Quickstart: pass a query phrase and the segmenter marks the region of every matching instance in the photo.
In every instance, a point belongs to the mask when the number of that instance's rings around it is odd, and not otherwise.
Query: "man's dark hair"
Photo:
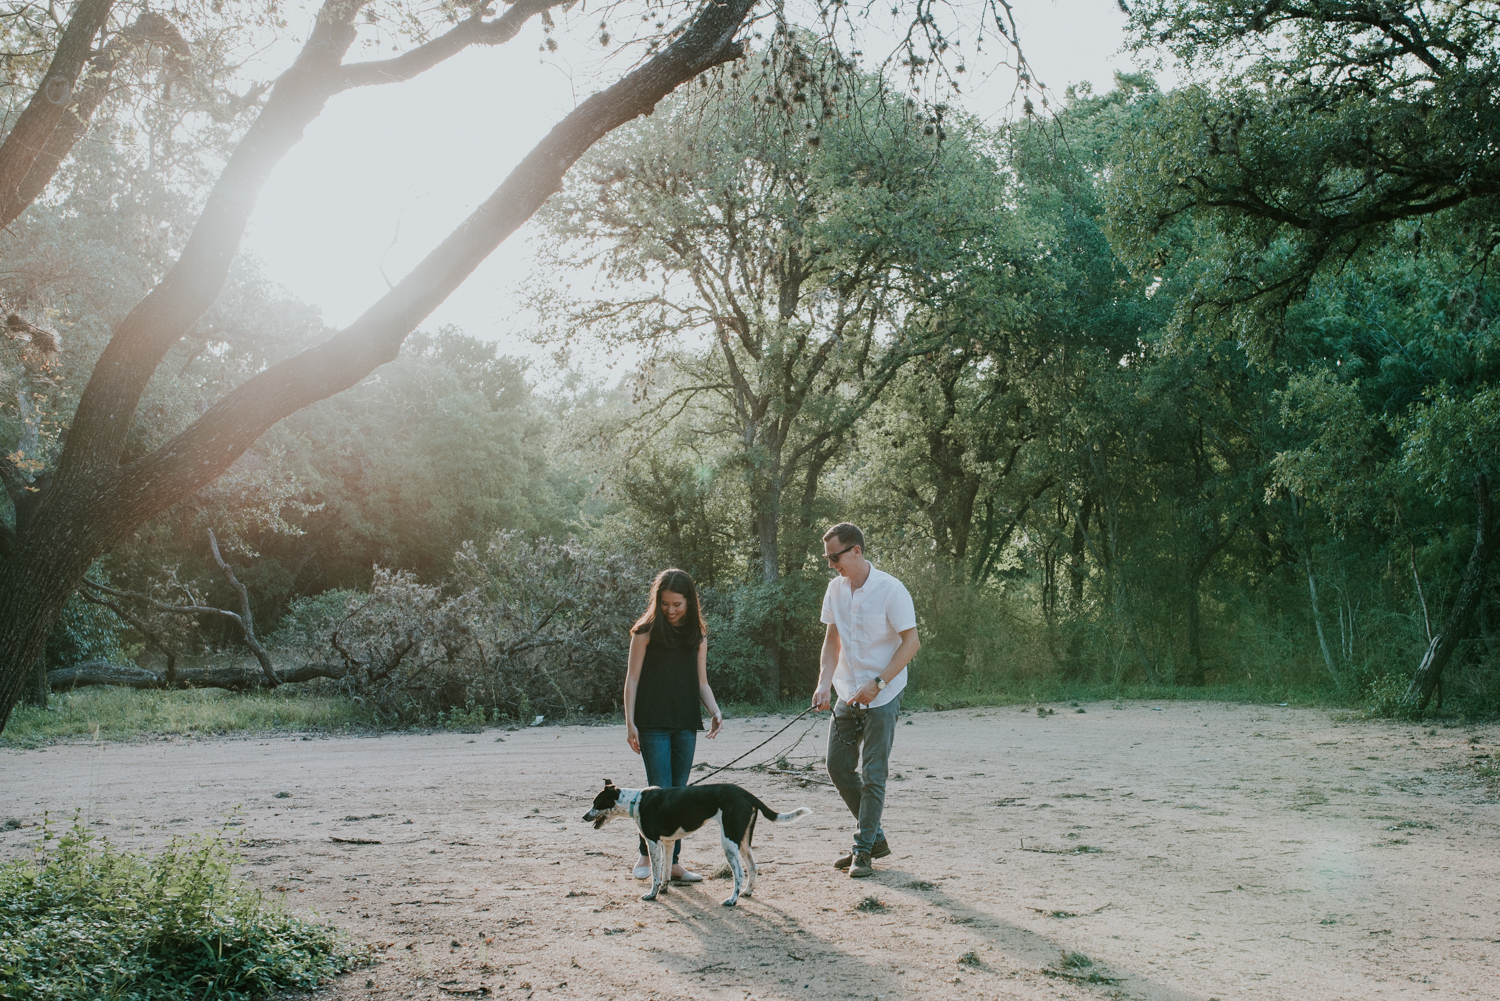
[[[835,524],[825,532],[821,539],[826,542],[837,538],[841,546],[860,546],[863,553],[865,545],[864,535],[859,527],[847,522]]]

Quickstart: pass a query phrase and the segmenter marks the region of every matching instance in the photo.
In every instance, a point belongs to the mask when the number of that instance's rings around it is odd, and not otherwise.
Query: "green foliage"
[[[241,861],[233,846],[218,833],[174,841],[152,858],[120,851],[88,832],[80,814],[69,831],[58,835],[47,825],[33,858],[0,863],[0,998],[69,1001],[162,1001],[253,998],[285,989],[307,990],[353,965],[356,956],[342,934],[330,926],[293,916],[232,875],[232,866]]]
[[[119,664],[127,659],[121,645],[121,635],[127,626],[109,609],[86,602],[75,594],[66,604],[47,642],[46,659],[49,670],[82,662],[96,660]]]
[[[1410,719],[1415,717],[1414,707],[1406,702],[1405,695],[1410,683],[1410,678],[1402,675],[1385,675],[1375,679],[1369,684],[1365,696],[1366,706],[1365,711],[1368,716],[1376,718]]]
[[[1280,311],[1300,300],[1324,266],[1385,255],[1400,243],[1454,228],[1464,252],[1481,261],[1497,247],[1497,163],[1490,146],[1500,125],[1495,83],[1500,67],[1493,3],[1445,4],[1364,0],[1333,4],[1304,0],[1266,5],[1238,0],[1151,0],[1132,5],[1130,25],[1137,49],[1162,47],[1211,80],[1164,97],[1121,146],[1111,197],[1112,234],[1140,268],[1173,253],[1174,236],[1188,219],[1216,237],[1197,246],[1205,261],[1191,300],[1195,320],[1224,323],[1220,330],[1245,335],[1263,352],[1277,347]],[[1413,232],[1404,220],[1426,220]]]

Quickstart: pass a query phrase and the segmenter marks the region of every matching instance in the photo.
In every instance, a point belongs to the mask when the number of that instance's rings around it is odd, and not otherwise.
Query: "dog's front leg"
[[[646,841],[651,868],[651,890],[640,898],[645,901],[651,901],[656,899],[659,892],[665,889],[665,882],[662,863],[664,855],[662,842],[653,840]]]

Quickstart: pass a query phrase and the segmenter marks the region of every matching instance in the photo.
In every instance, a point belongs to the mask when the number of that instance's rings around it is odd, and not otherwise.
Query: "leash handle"
[[[695,785],[731,767],[738,762],[766,745],[778,737],[793,725],[810,712],[814,711],[814,707],[810,706],[800,713],[774,734],[751,749],[728,763],[703,775],[687,784],[689,786]]]

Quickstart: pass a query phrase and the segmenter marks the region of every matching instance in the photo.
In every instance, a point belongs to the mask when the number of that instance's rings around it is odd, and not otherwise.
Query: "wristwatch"
[[[882,691],[888,686],[888,682],[881,678],[877,677],[876,682],[878,690]]]

